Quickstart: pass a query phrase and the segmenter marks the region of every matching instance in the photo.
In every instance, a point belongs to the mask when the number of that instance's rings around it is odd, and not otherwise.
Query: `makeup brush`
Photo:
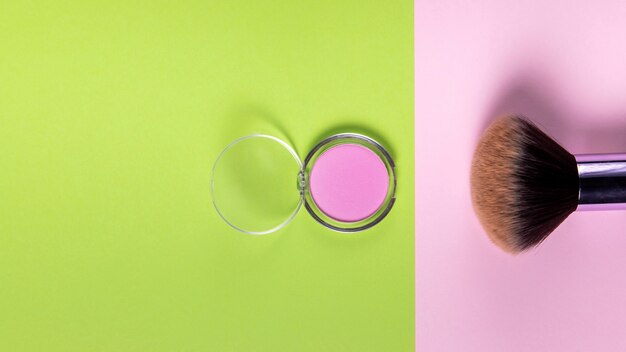
[[[595,210],[626,209],[626,154],[572,155],[528,119],[518,116],[505,116],[492,123],[479,141],[473,160],[471,174],[471,190],[474,209],[487,234],[494,243],[506,251],[513,253],[518,253],[540,244],[575,210]]]

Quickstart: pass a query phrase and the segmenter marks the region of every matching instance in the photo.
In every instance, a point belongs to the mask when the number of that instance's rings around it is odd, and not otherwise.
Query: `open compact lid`
[[[289,223],[295,216],[302,205],[303,199],[298,177],[302,169],[302,162],[293,148],[283,140],[269,135],[253,134],[238,139],[229,144],[219,155],[213,167],[211,178],[211,193],[214,206],[223,220],[232,227],[247,234],[260,235],[277,231]]]

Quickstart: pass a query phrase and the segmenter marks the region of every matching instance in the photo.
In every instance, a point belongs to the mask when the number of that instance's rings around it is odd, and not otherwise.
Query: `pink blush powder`
[[[320,155],[312,167],[309,182],[311,196],[318,207],[324,214],[336,220],[344,222],[355,222],[363,220],[374,214],[384,202],[389,188],[389,177],[387,169],[380,157],[373,151],[363,146],[355,144],[340,144],[330,148]]]

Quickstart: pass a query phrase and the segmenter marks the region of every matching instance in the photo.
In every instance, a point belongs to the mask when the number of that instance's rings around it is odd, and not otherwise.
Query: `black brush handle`
[[[626,154],[592,154],[588,155],[576,155],[579,179],[579,197],[577,210],[605,210],[626,209]]]

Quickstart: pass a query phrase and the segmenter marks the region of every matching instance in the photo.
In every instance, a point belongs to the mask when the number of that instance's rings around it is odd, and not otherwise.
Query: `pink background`
[[[477,138],[490,120],[502,113],[515,112],[529,116],[573,153],[626,152],[626,3],[618,1],[436,1],[422,0],[415,2],[416,215],[416,338],[419,351],[626,351],[626,212],[600,212],[574,213],[539,249],[517,256],[506,255],[488,241],[473,213],[469,195],[469,166]]]

